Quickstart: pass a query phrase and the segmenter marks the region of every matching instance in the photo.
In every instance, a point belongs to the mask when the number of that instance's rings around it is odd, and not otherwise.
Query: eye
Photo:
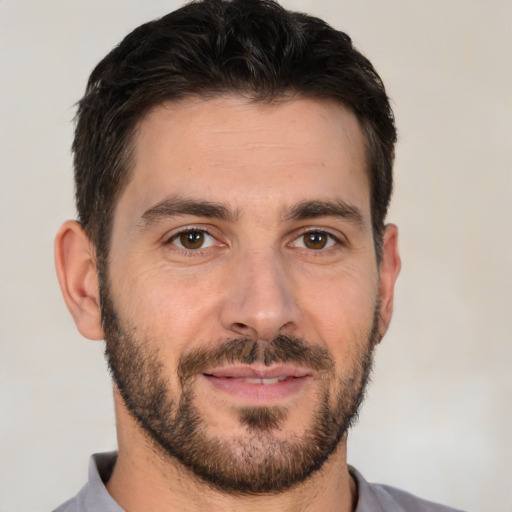
[[[215,239],[208,233],[206,231],[194,229],[187,229],[189,230],[182,231],[173,236],[168,242],[182,249],[189,250],[195,250],[207,248],[213,246],[215,243]]]
[[[324,231],[310,231],[303,234],[295,240],[293,245],[299,248],[303,248],[313,250],[320,250],[329,248],[335,245],[340,242],[332,235]]]

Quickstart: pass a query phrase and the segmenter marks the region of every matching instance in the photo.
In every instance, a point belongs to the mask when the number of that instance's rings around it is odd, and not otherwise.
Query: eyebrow
[[[284,213],[284,220],[301,220],[318,218],[323,217],[333,217],[345,219],[362,227],[365,226],[364,217],[360,209],[342,200],[334,201],[305,201],[297,204]]]
[[[140,229],[144,229],[166,218],[189,215],[210,218],[234,222],[238,216],[238,213],[233,211],[221,204],[213,202],[185,198],[178,196],[173,196],[158,203],[147,210],[142,215],[139,224]]]
[[[140,229],[146,229],[164,219],[169,218],[189,215],[217,219],[234,223],[239,218],[239,211],[234,211],[222,204],[208,201],[173,196],[158,203],[144,212],[139,223]],[[365,226],[364,217],[360,209],[341,200],[329,201],[312,200],[301,202],[284,211],[282,219],[286,221],[313,219],[323,217],[333,217],[345,219],[360,226]]]

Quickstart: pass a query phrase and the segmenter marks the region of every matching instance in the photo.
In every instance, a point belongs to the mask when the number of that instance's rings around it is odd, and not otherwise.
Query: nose
[[[293,334],[299,325],[300,317],[300,310],[296,301],[294,285],[289,272],[281,256],[270,250],[266,252],[261,251],[239,256],[234,268],[229,277],[230,283],[226,289],[226,295],[221,307],[220,318],[223,327],[232,334],[246,336],[260,340],[269,340],[280,334]]]

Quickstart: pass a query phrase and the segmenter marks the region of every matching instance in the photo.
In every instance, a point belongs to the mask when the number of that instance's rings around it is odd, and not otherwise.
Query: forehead
[[[271,208],[311,199],[340,199],[358,202],[362,209],[369,212],[369,187],[364,136],[356,116],[349,110],[334,102],[311,99],[291,99],[278,103],[255,102],[239,96],[225,96],[209,100],[193,99],[163,104],[149,112],[140,124],[134,138],[134,162],[131,179],[120,198],[119,214],[139,213],[170,196],[184,196],[225,202],[242,211],[260,205]],[[129,211],[123,212],[123,203],[130,202]]]

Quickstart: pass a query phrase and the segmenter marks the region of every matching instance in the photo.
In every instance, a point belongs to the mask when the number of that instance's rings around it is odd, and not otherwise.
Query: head
[[[395,227],[383,225],[391,191],[395,129],[384,87],[369,61],[354,49],[348,37],[315,18],[287,11],[271,1],[209,1],[194,3],[133,31],[93,71],[84,98],[80,101],[74,146],[77,205],[81,227],[64,227],[57,239],[57,265],[65,297],[81,332],[92,339],[105,337],[107,357],[117,390],[118,423],[185,471],[225,492],[260,494],[285,490],[307,479],[332,459],[356,414],[370,373],[373,351],[390,322],[394,284],[399,268]]]
[[[107,261],[113,213],[117,200],[130,178],[132,168],[133,140],[140,122],[151,108],[166,102],[196,97],[205,98],[237,93],[257,102],[272,103],[293,97],[327,99],[346,107],[358,117],[365,136],[367,169],[371,190],[371,209],[376,255],[380,259],[384,223],[392,191],[392,170],[396,137],[393,116],[383,84],[369,60],[355,49],[348,35],[332,28],[321,20],[301,13],[287,11],[271,0],[211,0],[190,4],[157,20],[144,24],[131,33],[101,61],[91,74],[85,94],[79,104],[75,137],[73,145],[75,169],[76,197],[79,220],[96,248],[99,262]]]

